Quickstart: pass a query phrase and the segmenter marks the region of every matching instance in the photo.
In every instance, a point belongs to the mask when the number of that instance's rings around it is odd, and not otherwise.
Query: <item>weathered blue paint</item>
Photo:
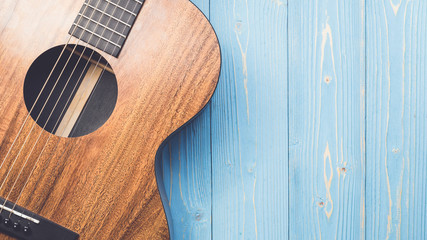
[[[217,32],[221,43],[223,60],[222,73],[218,87],[212,101],[211,123],[212,129],[212,205],[213,213],[212,231],[214,239],[286,239],[288,230],[288,185],[287,86],[287,8],[284,1],[275,1],[217,0],[214,5],[211,0],[211,21]]]
[[[423,0],[384,1],[366,0],[366,64],[367,126],[366,205],[366,239],[427,239],[427,104],[427,2]]]
[[[162,151],[163,180],[173,221],[174,239],[427,239],[427,46],[427,2],[423,0],[356,0],[350,1],[328,0],[193,0],[195,4],[209,17],[219,37],[223,60],[220,82],[212,101],[198,117],[168,141]]]
[[[289,0],[289,14],[289,109],[290,163],[289,194],[290,239],[363,239],[364,213],[364,141],[365,137],[364,122],[364,1],[347,1],[325,0],[321,1],[301,0]]]
[[[211,227],[212,225],[211,196],[211,185],[212,181],[211,172],[212,167],[210,134],[211,134],[210,124],[211,115],[210,102],[203,111],[191,122],[169,139],[161,151],[161,159],[160,163],[163,170],[162,175],[168,202],[163,204],[168,204],[171,212],[172,220],[172,234],[171,239],[193,239],[197,240],[212,239]],[[192,0],[192,1],[209,19],[209,0]]]

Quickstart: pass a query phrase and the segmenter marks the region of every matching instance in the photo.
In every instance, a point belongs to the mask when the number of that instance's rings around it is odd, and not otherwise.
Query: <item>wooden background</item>
[[[195,0],[195,4],[208,16],[220,39],[223,60],[220,82],[212,101],[197,119],[176,134],[162,150],[161,161],[166,189],[173,217],[173,239],[427,239],[427,0]]]

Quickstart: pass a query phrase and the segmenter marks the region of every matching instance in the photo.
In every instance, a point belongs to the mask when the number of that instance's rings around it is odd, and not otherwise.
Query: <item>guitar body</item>
[[[206,105],[216,88],[220,69],[220,51],[215,33],[205,16],[188,0],[146,0],[117,59],[105,53],[98,51],[109,61],[116,77],[118,88],[117,101],[113,112],[103,126],[88,135],[72,138],[59,137],[44,130],[38,125],[30,132],[34,120],[30,117],[24,125],[28,110],[24,102],[23,87],[27,71],[38,56],[50,48],[66,44],[69,29],[84,1],[66,0],[31,0],[27,1],[3,0],[0,4],[0,159],[4,159],[11,147],[11,151],[0,171],[1,181],[11,172],[0,192],[3,198],[11,192],[9,199],[21,206],[79,234],[81,239],[168,239],[170,235],[166,216],[160,194],[163,189],[156,181],[155,162],[157,150],[166,138],[196,115]],[[11,188],[25,160],[25,154],[30,152],[34,143],[36,147],[15,186]],[[23,146],[23,153],[12,169],[13,156],[17,155],[28,134],[30,140]],[[13,141],[23,124],[24,128],[13,146]],[[0,239],[8,239],[7,235],[0,235]],[[18,192],[25,186],[20,197]],[[42,136],[36,141],[39,132]],[[48,141],[44,152],[43,145]]]

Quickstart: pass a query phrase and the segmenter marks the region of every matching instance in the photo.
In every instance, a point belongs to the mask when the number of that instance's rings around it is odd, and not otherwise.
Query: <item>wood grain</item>
[[[362,239],[364,235],[364,168],[364,142],[365,138],[364,117],[364,1],[340,1],[321,0],[317,1],[289,1],[289,144],[289,173],[289,219],[290,239]]]
[[[425,1],[375,1],[367,0],[366,26],[367,52],[366,50],[367,78],[367,163],[366,188],[366,239],[427,239],[427,232],[427,154],[426,143],[427,130],[426,126],[427,118],[427,87],[426,83],[427,53],[426,43],[427,39],[427,5]]]
[[[210,132],[210,128],[202,128],[209,125],[210,119],[204,117],[197,117],[193,122],[171,138],[164,147],[161,154],[162,160],[163,181],[164,181],[167,198],[167,203],[171,210],[171,218],[173,221],[173,235],[170,239],[211,239],[212,234],[211,229],[212,222],[211,217],[211,163],[210,140],[209,136]],[[201,116],[203,116],[209,109],[202,110]]]
[[[426,239],[426,194],[427,190],[426,137],[426,46],[426,3],[420,0],[344,1],[273,1],[288,7],[289,15],[268,23],[267,30],[288,19],[289,42],[282,41],[280,46],[271,43],[271,36],[263,31],[253,32],[267,19],[274,17],[274,9],[253,0],[211,2],[210,17],[221,40],[224,66],[219,87],[212,104],[212,121],[203,113],[195,126],[187,125],[199,131],[183,130],[185,141],[180,136],[170,142],[172,158],[190,165],[200,160],[207,161],[202,146],[207,149],[206,139],[212,137],[212,185],[212,237],[205,237],[214,239],[286,239],[288,233],[290,239],[411,239]],[[247,156],[253,146],[252,128],[239,128],[236,115],[246,116],[245,99],[235,95],[246,90],[240,73],[243,65],[234,27],[243,17],[242,34],[250,35],[247,59],[248,67],[247,89],[255,89],[259,92],[273,92],[277,90],[276,84],[265,84],[261,90],[259,81],[250,81],[256,76],[254,72],[277,64],[271,52],[289,50],[289,66],[282,66],[279,71],[285,75],[289,70],[289,133],[282,129],[282,135],[289,136],[290,161],[275,162],[275,169],[285,168],[290,163],[289,179],[284,173],[282,181],[266,181],[260,186],[260,157],[255,168],[257,176],[256,189],[262,193],[263,204],[256,204],[258,237],[253,231],[254,215],[249,211],[243,211],[242,182],[244,186],[253,184],[253,179],[235,169],[240,167],[235,156]],[[190,205],[190,198],[181,198],[177,186],[177,180],[172,180],[172,209],[175,213],[175,228],[187,229],[191,226],[203,226],[176,236],[178,240],[202,235],[207,229],[181,206]],[[289,222],[281,236],[275,235],[261,236],[259,232],[274,233],[275,228],[282,224],[274,222],[264,223],[260,218],[260,214],[269,212],[269,220],[278,212],[283,213],[289,208]],[[266,117],[282,103],[275,102],[275,107],[258,108],[258,129],[269,127],[275,122]],[[282,204],[271,205],[272,199],[286,184],[290,185],[288,199],[281,199]],[[209,194],[210,182],[199,179],[199,191]],[[176,177],[184,165],[172,160],[172,176]],[[265,140],[271,149],[285,147],[281,141]],[[208,173],[209,169],[190,169],[190,176]],[[181,177],[181,186],[192,186],[192,178]],[[199,153],[185,156],[181,153],[196,146]],[[333,211],[326,189],[329,179]],[[217,129],[208,136],[208,121]],[[204,195],[193,195],[192,201],[202,201]],[[315,152],[316,142],[324,146]],[[336,149],[336,131],[338,135],[338,155]],[[210,204],[206,201],[202,209],[206,210]],[[262,16],[255,17],[255,12],[263,12]],[[323,65],[321,65],[322,48],[324,51]],[[250,197],[246,196],[246,205],[250,204]],[[270,74],[263,74],[261,79],[268,78]],[[242,165],[246,164],[247,158],[242,158]],[[244,137],[237,140],[237,132]],[[265,41],[254,41],[265,36]],[[330,76],[327,85],[325,76]],[[389,180],[390,190],[388,190],[387,175]],[[257,9],[249,7],[257,4]],[[328,152],[325,144],[328,139]],[[387,112],[389,125],[387,130]],[[332,168],[330,172],[329,158]]]
[[[211,132],[211,106],[209,102],[205,108],[194,120],[180,130],[167,141],[159,156],[158,162],[161,166],[163,178],[161,179],[165,185],[166,203],[170,206],[173,223],[173,235],[170,239],[212,239],[212,207],[211,203],[212,193],[211,189],[212,179],[211,173],[212,169],[211,146],[210,136]],[[209,18],[209,0],[193,0],[192,2]]]
[[[288,227],[287,203],[288,199],[287,176],[288,172],[287,129],[287,6],[285,1],[253,1],[237,0],[233,1],[221,0],[211,4],[211,21],[218,34],[221,45],[223,61],[221,78],[211,104],[212,108],[212,182],[212,239],[286,239]]]
[[[212,239],[256,239],[253,229],[254,215],[241,209],[243,186],[253,184],[253,178],[241,175],[236,157],[251,150],[251,128],[239,128],[236,115],[245,116],[245,98],[235,96],[245,90],[240,73],[244,62],[240,59],[240,45],[236,44],[235,19],[243,18],[243,33],[249,28],[250,44],[247,52],[263,49],[259,53],[246,58],[248,63],[265,52],[267,56],[248,67],[248,79],[255,77],[250,68],[261,69],[271,66],[270,59],[274,59],[269,53],[287,48],[289,52],[289,64],[279,69],[285,73],[289,70],[289,132],[280,133],[289,137],[290,161],[289,182],[266,181],[261,187],[258,174],[256,187],[261,193],[265,205],[257,209],[257,232],[273,232],[278,223],[265,224],[260,219],[260,212],[270,212],[271,216],[289,206],[289,221],[282,236],[270,235],[266,239],[295,239],[426,239],[426,194],[427,190],[426,137],[426,54],[426,4],[422,1],[364,1],[282,1],[288,8],[289,15],[277,21],[288,21],[289,42],[281,48],[267,41],[256,42],[252,40],[267,35],[263,31],[253,32],[263,22],[252,14],[257,11],[262,12],[265,19],[271,17],[272,11],[269,7],[250,8],[256,1],[235,1],[211,2],[210,15],[220,39],[224,60],[223,76],[212,104],[212,135],[212,185]],[[172,196],[172,206],[175,202],[177,222],[183,220],[182,229],[199,223],[186,213],[182,205],[189,204],[190,200]],[[201,134],[207,134],[205,130],[196,132],[185,131],[185,141],[171,142],[171,148],[187,149],[194,144],[202,146],[204,139]],[[271,200],[285,184],[289,184],[289,202],[284,196],[283,204],[271,206]],[[199,160],[199,155],[184,156],[173,150],[172,157],[188,164]],[[247,88],[270,92],[277,90],[275,85],[267,85],[261,90],[255,81],[249,81]],[[271,114],[270,110],[284,106],[258,108],[259,119],[264,119],[263,115]],[[198,181],[199,189],[210,189],[209,183],[205,180]],[[284,147],[280,141],[268,141],[270,148]],[[199,236],[204,229],[190,234],[175,237],[186,239],[190,236]],[[275,162],[275,168],[284,168],[289,162]],[[179,163],[170,167],[173,175],[178,174]],[[265,120],[258,128],[270,126],[273,121]],[[186,186],[190,181],[182,177],[181,185]],[[237,140],[237,132],[244,137],[242,141]],[[330,198],[326,189],[330,179]],[[260,158],[257,159],[256,173],[260,166]],[[192,170],[192,175],[206,170]],[[317,143],[324,147],[314,150]],[[246,164],[247,158],[242,158],[242,164]],[[321,66],[322,48],[324,58]],[[247,9],[250,17],[245,18]],[[338,155],[335,149],[338,141]]]
[[[38,163],[28,185],[17,203],[33,211],[81,234],[81,239],[163,239],[169,236],[164,213],[154,174],[154,159],[157,149],[165,138],[190,119],[204,107],[215,89],[219,74],[220,54],[217,39],[208,21],[193,5],[185,0],[169,1],[165,0],[155,1],[147,0],[118,59],[109,58],[118,80],[119,96],[115,110],[105,125],[95,132],[84,137],[71,139],[52,137]],[[1,142],[0,159],[4,158],[27,114],[22,95],[22,86],[27,69],[36,57],[49,48],[64,43],[68,37],[67,32],[83,2],[77,1],[59,1],[28,2],[2,1],[0,5],[2,12],[0,16],[0,111],[0,136]],[[35,131],[28,133],[33,122],[31,118],[24,126],[24,130],[16,145],[21,146],[29,133],[29,140],[23,150],[24,155],[30,153],[30,149],[41,129],[37,125]],[[43,149],[43,145],[37,144],[27,166],[35,165],[36,157]],[[3,180],[14,161],[9,156],[0,172]],[[7,195],[15,179],[8,178],[4,188],[0,189],[2,197]],[[26,167],[15,189],[22,187],[31,169]],[[15,201],[20,191],[13,190],[10,199]],[[46,142],[49,134],[43,131],[40,142]],[[22,167],[25,158],[20,156],[15,164]],[[20,168],[16,167],[11,169],[11,176],[16,176]],[[10,155],[16,156],[19,149],[14,147]]]

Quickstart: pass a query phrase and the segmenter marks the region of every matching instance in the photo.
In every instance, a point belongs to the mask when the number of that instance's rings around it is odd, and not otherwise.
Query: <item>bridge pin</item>
[[[19,222],[15,222],[13,225],[13,229],[17,231],[21,230],[20,229],[20,227],[21,227]]]
[[[30,234],[31,232],[31,230],[29,226],[24,226],[23,228],[23,232],[26,234]]]
[[[5,225],[9,227],[12,226],[12,222],[11,219],[7,218],[5,218],[3,222],[4,222]]]

